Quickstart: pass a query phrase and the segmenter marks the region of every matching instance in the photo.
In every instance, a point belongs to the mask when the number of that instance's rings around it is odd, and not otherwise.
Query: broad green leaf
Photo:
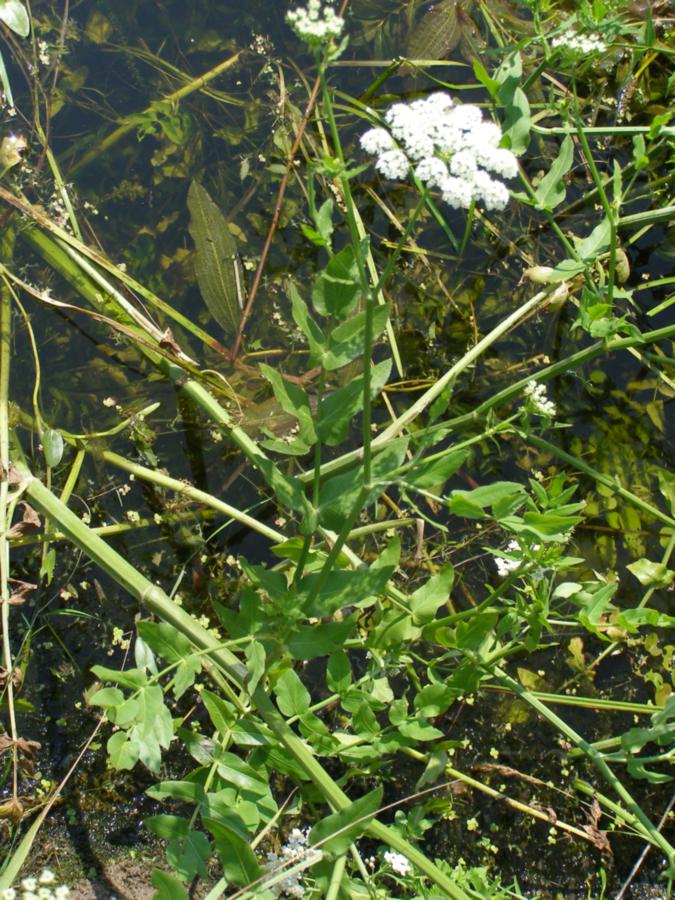
[[[202,817],[203,822],[214,838],[216,849],[221,861],[225,877],[230,881],[240,885],[246,885],[257,881],[262,873],[255,856],[248,843],[221,821],[207,817]]]
[[[50,467],[55,467],[60,463],[63,456],[64,448],[63,438],[60,432],[54,429],[47,429],[43,432],[41,441],[46,464]]]
[[[320,500],[320,515],[321,523],[329,528],[339,532],[345,518],[351,511],[363,484],[362,469],[351,470],[329,478],[321,487]],[[374,457],[372,467],[372,480],[375,484],[364,504],[364,509],[384,492],[394,478],[404,458],[408,443],[407,439],[396,439],[390,443]]]
[[[355,570],[336,570],[332,572],[319,592],[310,602],[304,599],[303,608],[306,616],[317,617],[330,616],[337,610],[346,606],[359,606],[382,592],[398,564],[398,558],[385,565],[377,565],[377,561],[369,567],[363,566]],[[320,573],[314,573],[303,578],[300,585],[300,598],[308,598],[312,593],[313,587],[321,577]],[[397,542],[392,542],[392,546],[399,546]]]
[[[217,770],[221,778],[241,791],[247,791],[259,796],[265,795],[268,791],[268,786],[264,777],[254,768],[234,753],[226,752],[219,752],[216,757]]]
[[[431,741],[444,737],[444,733],[424,720],[411,719],[401,723],[398,727],[399,732],[405,737],[415,741]]]
[[[265,672],[266,653],[262,644],[256,641],[253,641],[247,645],[245,652],[248,673],[246,680],[246,686],[250,696],[253,694],[260,680]]]
[[[470,491],[460,490],[452,491],[447,502],[448,508],[452,513],[468,518],[482,518],[485,514],[485,510],[490,506],[500,504],[501,517],[505,516],[505,509],[510,507],[515,508],[522,502],[524,493],[524,486],[514,482],[504,481],[480,487]]]
[[[152,786],[146,790],[146,794],[154,799],[161,800],[169,798],[197,805],[202,803],[205,799],[204,789],[200,783],[189,781],[164,781]]]
[[[152,884],[158,890],[154,895],[153,900],[189,900],[189,894],[179,880],[172,875],[165,871],[157,869],[153,869],[152,876]]]
[[[331,257],[325,268],[317,276],[312,293],[313,304],[316,311],[322,315],[343,318],[355,305],[361,295],[361,287],[359,281],[359,276],[353,248],[350,244]]]
[[[588,237],[584,239],[573,237],[576,249],[581,259],[587,262],[594,262],[597,256],[608,249],[610,241],[610,225],[609,220],[605,217],[592,231]]]
[[[201,693],[201,697],[213,724],[222,739],[227,737],[231,730],[236,720],[236,711],[232,704],[205,688]]]
[[[88,700],[89,705],[93,705],[100,706],[104,708],[114,707],[120,705],[124,700],[124,694],[117,688],[108,687],[100,689],[92,696]]]
[[[348,807],[326,817],[313,827],[308,838],[308,843],[312,846],[317,846],[325,854],[337,857],[345,853],[353,842],[365,832],[381,805],[383,790],[381,786],[353,802]]]
[[[236,335],[241,319],[241,308],[243,296],[243,278],[240,264],[238,260],[236,243],[229,230],[227,220],[204,188],[196,181],[192,181],[188,193],[187,203],[190,214],[189,230],[195,244],[195,271],[200,291],[210,313],[229,337]]]
[[[338,650],[350,636],[356,626],[357,615],[341,621],[321,623],[317,625],[301,625],[296,628],[295,632],[288,640],[287,644],[290,655],[297,660],[308,660],[326,656]]]
[[[539,209],[552,210],[565,199],[566,191],[564,177],[569,171],[572,165],[574,152],[574,145],[571,137],[567,135],[563,140],[558,157],[554,160],[549,171],[539,183],[535,192],[535,198]]]
[[[616,617],[616,624],[621,627],[632,633],[636,632],[639,628],[648,625],[653,628],[673,628],[675,625],[675,617],[662,613],[657,610],[648,608],[643,608],[639,609],[622,610]]]
[[[180,816],[164,814],[147,817],[143,823],[156,835],[165,840],[169,840],[179,836],[184,836],[188,834],[189,830],[189,824],[188,820]]]
[[[195,653],[194,649],[186,636],[173,626],[165,622],[155,622],[147,620],[141,620],[137,622],[137,632],[154,652],[170,663],[175,663]]]
[[[340,368],[362,355],[363,351],[365,330],[365,312],[363,311],[351,317],[346,321],[331,331],[327,347],[321,358],[322,363],[329,372]],[[373,326],[373,339],[377,338],[384,330],[389,316],[390,308],[386,303],[378,306],[373,310],[372,320]]]
[[[421,716],[428,717],[435,717],[445,712],[456,698],[456,690],[443,683],[426,685],[415,697],[414,704],[415,708]]]
[[[4,2],[0,2],[0,19],[8,28],[21,37],[27,37],[30,31],[30,22],[27,10],[24,3],[19,0],[4,0]]]
[[[134,662],[138,668],[146,669],[152,674],[156,676],[158,672],[155,657],[149,645],[144,641],[140,635],[137,636],[134,646]]]
[[[433,620],[438,609],[449,600],[451,590],[454,579],[454,567],[449,562],[435,575],[413,593],[410,598],[410,608],[414,622],[418,625],[424,625]]]
[[[130,697],[118,706],[108,709],[108,717],[113,723],[122,728],[128,728],[133,722],[137,721],[140,710],[140,705],[138,701],[135,697]]]
[[[207,863],[212,851],[209,840],[204,833],[190,828],[185,835],[178,836],[169,841],[166,848],[167,860],[182,880],[190,881],[198,876],[204,879],[208,877]]]
[[[161,749],[168,749],[173,737],[173,722],[170,712],[164,704],[163,692],[159,685],[149,685],[140,690],[136,699],[140,707],[136,724],[130,729],[129,738],[139,747],[139,758],[150,771],[159,772],[161,764]]]
[[[299,427],[299,434],[300,440],[311,446],[316,440],[313,419],[308,395],[303,389],[283,378],[279,372],[269,366],[262,364],[260,368],[262,374],[271,384],[277,401],[284,411],[297,419]]]
[[[284,715],[288,717],[304,714],[309,708],[311,700],[309,693],[293,669],[286,669],[278,679],[275,686],[275,691],[279,708]]]
[[[631,564],[627,565],[627,568],[640,582],[644,586],[652,588],[665,588],[669,587],[675,577],[675,572],[669,569],[662,563],[652,562],[645,558],[642,558]]]
[[[405,484],[422,489],[426,489],[443,485],[463,464],[469,455],[469,450],[455,450],[448,448],[441,457],[428,462],[423,459],[415,463],[411,468],[407,470],[404,476]]]
[[[332,693],[343,694],[348,690],[352,682],[352,678],[351,667],[348,654],[343,650],[332,653],[328,660],[326,675],[327,686]]]
[[[316,428],[319,439],[324,443],[330,446],[335,446],[345,440],[349,428],[358,412],[363,409],[363,376],[359,376],[340,388],[330,393],[322,399],[318,409],[318,415]],[[373,366],[371,373],[371,398],[377,396],[387,382],[391,368],[391,360],[386,360]]]
[[[519,85],[522,74],[522,64],[519,51],[508,55],[495,74],[495,78],[499,84],[498,95],[499,100],[504,107],[505,117],[502,129],[508,145],[517,156],[524,153],[529,143],[530,131],[531,124],[529,103],[526,95]]]
[[[293,284],[288,283],[288,294],[291,300],[293,320],[306,337],[310,348],[310,362],[315,363],[322,361],[326,348],[326,338],[322,331],[310,314],[306,304]]]
[[[94,665],[91,670],[97,677],[103,681],[111,681],[131,689],[136,689],[147,685],[147,675],[145,671],[136,668],[123,671],[114,670],[98,665]]]
[[[138,760],[140,755],[140,748],[136,742],[129,739],[125,731],[119,731],[112,735],[107,743],[107,750],[109,762],[114,769],[123,770],[129,770],[133,768]]]

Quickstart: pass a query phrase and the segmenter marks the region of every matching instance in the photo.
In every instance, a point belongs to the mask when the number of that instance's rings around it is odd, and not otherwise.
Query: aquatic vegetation
[[[222,10],[154,9],[176,44],[116,42],[146,23],[140,3],[123,10],[103,0],[82,19],[17,2],[0,4],[0,18],[13,33],[6,49],[34,89],[10,92],[15,69],[1,69],[7,110],[0,148],[5,226],[0,254],[0,590],[4,857],[0,892],[67,892],[30,879],[31,856],[52,821],[77,822],[74,802],[59,811],[87,763],[106,769],[91,796],[144,790],[153,810],[129,814],[127,825],[162,842],[168,865],[151,873],[157,897],[438,896],[457,898],[544,896],[562,888],[589,897],[631,883],[648,847],[648,879],[670,891],[675,872],[664,794],[675,738],[669,600],[675,521],[668,419],[675,337],[662,244],[673,210],[669,175],[672,36],[656,14],[585,3],[573,20],[547,4],[354,2],[277,11],[228,8],[246,39],[221,36]],[[118,84],[103,104],[77,57],[79,41],[104,70],[106,55],[129,62],[130,84]],[[372,52],[397,36],[438,55],[380,59]],[[579,66],[557,38],[574,37],[589,59]],[[578,36],[596,34],[605,45],[582,48]],[[50,749],[67,744],[65,761],[50,762]],[[456,49],[473,64],[443,58]]]

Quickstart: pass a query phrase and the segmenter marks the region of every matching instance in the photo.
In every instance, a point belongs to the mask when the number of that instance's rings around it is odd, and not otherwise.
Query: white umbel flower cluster
[[[65,885],[55,885],[56,875],[50,869],[44,869],[39,877],[27,877],[22,880],[19,889],[9,887],[0,892],[0,900],[66,900],[70,893],[69,888]]]
[[[523,392],[526,399],[528,410],[534,414],[550,418],[555,418],[557,410],[555,404],[548,397],[545,385],[537,383],[536,381],[530,381],[525,387]]]
[[[321,45],[339,37],[344,27],[344,19],[337,14],[329,3],[324,4],[319,0],[308,0],[307,7],[299,7],[286,13],[286,20],[300,39],[309,44],[315,46]]]
[[[271,873],[294,865],[309,855],[315,855],[317,860],[321,858],[321,853],[307,847],[308,831],[296,828],[291,831],[279,854],[272,852],[267,853],[267,870]],[[267,888],[275,897],[286,896],[298,898],[304,898],[306,890],[301,880],[304,872],[300,871],[291,874]]]
[[[580,54],[588,54],[606,51],[607,47],[605,43],[599,35],[595,34],[589,34],[585,35],[578,32],[573,29],[569,28],[551,40],[551,46],[555,48],[563,48],[569,51]]]
[[[510,150],[498,146],[503,136],[499,126],[483,119],[480,108],[469,104],[456,104],[447,93],[437,92],[425,98],[406,103],[396,103],[385,113],[384,120],[388,127],[373,128],[363,134],[360,141],[362,147],[367,153],[376,156],[375,167],[387,179],[404,180],[412,167],[417,178],[426,185],[440,189],[444,201],[454,208],[468,208],[472,202],[479,201],[488,209],[504,209],[509,199],[508,189],[499,178],[509,179],[516,176],[518,169],[516,157]]]
[[[401,854],[391,851],[386,851],[384,854],[384,860],[391,868],[395,873],[401,876],[406,876],[413,870],[407,858]]]

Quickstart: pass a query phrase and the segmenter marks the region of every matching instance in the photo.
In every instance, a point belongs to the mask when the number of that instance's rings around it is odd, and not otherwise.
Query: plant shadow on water
[[[309,826],[325,857],[302,871],[307,896],[426,896],[431,883],[450,897],[604,897],[620,889],[647,840],[652,848],[625,897],[661,897],[666,842],[614,801],[594,764],[602,753],[573,746],[572,734],[606,745],[639,810],[655,824],[667,807],[670,788],[660,776],[673,714],[642,742],[634,732],[672,697],[672,610],[673,420],[666,413],[674,392],[672,332],[642,344],[634,335],[672,327],[672,227],[668,229],[667,116],[673,37],[658,5],[580,4],[572,16],[543,2],[352,0],[349,13],[350,44],[331,60],[300,46],[284,20],[286,4],[98,2],[62,9],[34,0],[29,41],[7,22],[4,139],[13,128],[30,134],[30,150],[13,163],[3,143],[3,186],[36,213],[17,222],[5,197],[4,281],[24,299],[12,311],[10,420],[36,474],[127,561],[222,645],[248,674],[224,676],[200,637],[160,633],[161,604],[137,627],[139,593],[90,560],[52,511],[11,539],[11,578],[40,585],[11,614],[16,693],[7,695],[7,656],[3,657],[4,734],[11,736],[12,703],[21,736],[40,743],[21,770],[21,814],[6,804],[18,797],[10,752],[4,758],[6,866],[30,822],[74,763],[102,708],[110,719],[79,762],[33,845],[27,870],[50,864],[65,882],[105,873],[104,860],[129,851],[152,867],[167,839],[172,873],[152,877],[160,898],[204,895],[214,884],[228,895],[263,877],[249,844],[275,856],[291,825]],[[358,139],[396,101],[414,101],[438,89],[497,113],[523,171],[507,209],[444,207],[436,185],[341,168],[339,142],[353,168],[367,161]],[[354,413],[322,426],[319,467],[364,446],[360,415],[372,415],[362,386],[392,357],[390,380],[372,411],[373,441],[458,363],[462,365],[425,420],[411,419],[407,454],[374,475],[384,488],[368,495],[347,532],[372,581],[327,593],[319,573],[337,539],[336,582],[355,564],[339,543],[354,484],[335,482],[320,523],[295,495],[304,467],[315,507],[321,478],[312,478],[313,443],[332,390]],[[42,245],[40,215],[101,251],[117,268],[114,283],[144,319],[139,324],[105,287],[84,288],[59,254],[68,242],[47,227]],[[335,781],[314,779],[255,709],[264,687]],[[391,323],[373,348],[373,367],[332,336],[359,316],[378,316],[372,285],[384,288]],[[304,130],[239,356],[231,354],[294,140]],[[561,286],[551,304],[532,311],[465,367],[465,353],[538,292]],[[542,419],[516,383],[569,359],[548,385],[556,413]],[[141,740],[140,763],[128,747],[139,696],[169,733]],[[584,62],[554,38],[593,32],[606,26],[607,47]],[[299,311],[310,294],[327,338],[319,353]],[[306,127],[301,116],[317,70],[328,79]],[[410,842],[422,849],[430,865],[406,881]],[[438,470],[420,468],[427,451],[447,457]],[[278,460],[272,476],[256,456],[257,446]],[[570,728],[541,717],[542,697]],[[328,781],[354,801],[347,816]],[[21,119],[8,116],[7,78]],[[277,896],[277,885],[264,886],[249,896]],[[393,255],[398,258],[384,285],[377,282]],[[46,467],[53,441],[66,450]],[[631,733],[635,756],[615,737]],[[422,612],[400,615],[416,596]],[[345,360],[326,364],[326,346]],[[403,852],[401,873],[387,856]],[[244,510],[268,532],[251,530]]]

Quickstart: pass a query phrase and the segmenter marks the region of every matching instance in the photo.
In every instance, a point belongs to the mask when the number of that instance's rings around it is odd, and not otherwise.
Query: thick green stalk
[[[247,669],[230,651],[220,646],[216,638],[169,598],[161,588],[151,582],[97,536],[70,510],[57,499],[39,480],[34,477],[20,460],[19,446],[14,449],[17,466],[26,480],[26,492],[35,506],[56,523],[64,534],[115,581],[139,601],[144,608],[181,631],[199,650],[208,651],[209,658],[242,690],[246,690]],[[308,779],[314,783],[328,803],[335,809],[344,809],[350,805],[349,798],[323,768],[304,742],[292,730],[262,687],[258,686],[252,696],[252,701],[261,716],[279,740],[303,769]],[[385,843],[408,858],[410,862],[454,900],[468,900],[468,895],[419,851],[402,838],[398,833],[377,821],[373,821],[366,830],[372,837]]]

